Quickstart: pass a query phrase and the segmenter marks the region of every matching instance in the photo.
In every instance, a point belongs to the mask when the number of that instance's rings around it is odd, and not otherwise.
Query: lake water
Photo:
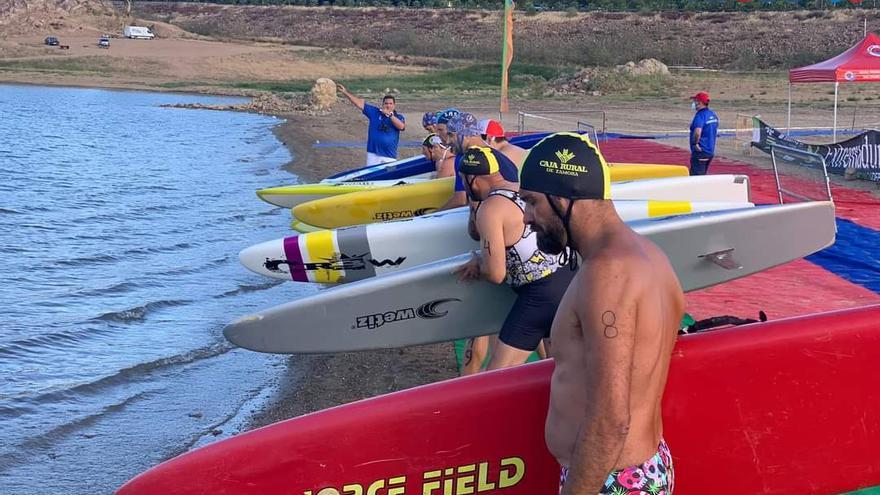
[[[237,432],[251,411],[270,397],[286,362],[279,357],[235,349],[222,336],[223,325],[238,317],[301,296],[314,288],[278,283],[248,272],[238,263],[237,252],[249,245],[288,234],[289,212],[258,201],[255,189],[297,181],[281,168],[292,157],[270,131],[280,121],[255,114],[164,108],[158,105],[187,102],[228,103],[235,99],[173,94],[0,85],[0,284],[0,485],[2,493],[109,493],[127,479],[170,456]]]

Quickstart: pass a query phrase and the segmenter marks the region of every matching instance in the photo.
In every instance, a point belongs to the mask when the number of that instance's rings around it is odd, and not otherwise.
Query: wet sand
[[[326,355],[297,355],[289,357],[287,370],[275,399],[251,419],[250,429],[346,403],[455,377],[457,373],[453,344],[446,343],[397,349]],[[364,164],[365,152],[364,147],[342,147],[314,148],[315,142],[363,142],[366,137],[365,119],[355,107],[339,104],[330,114],[318,117],[302,115],[283,116],[289,120],[274,129],[275,134],[291,151],[293,159],[285,168],[306,182],[316,181],[334,173]],[[421,139],[422,127],[410,124],[401,139],[403,141]],[[401,148],[400,158],[420,153],[420,148]],[[407,117],[415,122],[416,114],[407,111]]]

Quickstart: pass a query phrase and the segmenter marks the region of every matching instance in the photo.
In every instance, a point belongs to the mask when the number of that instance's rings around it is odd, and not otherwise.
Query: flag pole
[[[508,104],[509,70],[513,55],[513,12],[515,5],[513,0],[504,0],[503,29],[502,60],[501,67],[502,71],[501,78],[500,111],[502,115],[509,111]]]

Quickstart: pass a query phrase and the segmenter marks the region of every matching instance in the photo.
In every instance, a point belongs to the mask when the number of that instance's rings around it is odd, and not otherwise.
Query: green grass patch
[[[216,86],[216,83],[197,82],[183,81],[178,82],[170,82],[155,84],[155,87],[170,89],[186,88],[190,87],[207,86]]]
[[[631,76],[615,71],[609,71],[597,80],[598,87],[601,91],[609,95],[619,95],[631,99],[666,97],[677,95],[679,90],[672,77],[664,75]]]
[[[84,73],[82,72],[95,73],[104,73],[112,71],[114,68],[110,61],[102,57],[82,57],[66,58],[49,58],[14,60],[0,60],[0,68],[10,70],[57,72]]]
[[[341,80],[354,93],[381,92],[386,88],[396,89],[403,93],[411,93],[429,91],[497,91],[500,86],[501,75],[500,64],[476,64],[465,67],[435,70],[421,74],[393,75],[378,77],[366,77]],[[514,64],[510,71],[510,89],[524,89],[556,78],[567,69],[562,67],[528,64]],[[243,82],[228,84],[226,87],[277,92],[307,92],[315,82],[311,80],[293,80],[284,82],[273,81],[269,82]]]
[[[118,74],[154,74],[164,68],[163,64],[157,61],[140,59],[119,58],[98,56],[87,56],[83,57],[68,57],[8,60],[0,60],[0,70],[15,71],[27,71],[66,74],[97,74],[101,75]]]
[[[226,84],[220,84],[220,86],[228,87],[238,89],[244,89],[275,92],[308,92],[315,83],[311,80],[293,80],[285,82],[278,81],[258,82],[242,82]]]

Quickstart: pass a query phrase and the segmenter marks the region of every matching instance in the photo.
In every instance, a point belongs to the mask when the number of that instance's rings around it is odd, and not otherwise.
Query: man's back
[[[716,141],[719,123],[717,115],[710,108],[706,107],[699,110],[695,115],[690,128],[691,135],[693,135],[695,129],[700,128],[701,130],[699,141],[700,151],[704,152],[710,155],[714,155]],[[691,143],[691,151],[694,151],[693,143]]]
[[[496,144],[495,148],[506,156],[519,168],[521,168],[528,151],[523,148],[513,144],[508,141],[503,141]]]
[[[560,305],[551,334],[551,350],[556,363],[551,389],[551,400],[546,433],[548,446],[563,466],[572,461],[583,428],[603,415],[625,418],[625,430],[617,432],[623,437],[623,446],[612,469],[640,464],[656,453],[662,433],[660,406],[671,354],[684,306],[683,294],[669,262],[660,249],[623,225],[594,256],[585,260]],[[590,417],[589,411],[596,411],[596,417]]]

